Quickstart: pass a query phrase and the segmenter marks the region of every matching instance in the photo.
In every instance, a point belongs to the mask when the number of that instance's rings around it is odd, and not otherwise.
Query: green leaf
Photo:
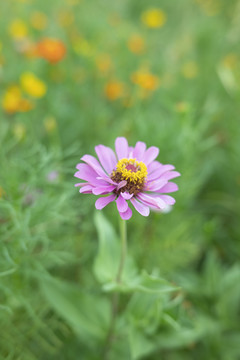
[[[132,360],[140,359],[143,356],[147,355],[153,351],[157,346],[157,344],[154,344],[154,342],[148,339],[144,334],[134,327],[130,325],[129,330],[129,342]]]
[[[159,324],[162,311],[161,305],[160,298],[159,294],[152,294],[139,292],[135,292],[132,296],[129,302],[126,310],[126,314],[128,321],[136,327],[141,328],[147,333],[151,333],[155,331]]]
[[[95,341],[101,341],[105,338],[110,321],[110,310],[109,303],[104,298],[100,297],[95,294],[91,294],[83,291],[77,286],[67,284],[54,278],[41,280],[41,288],[44,295],[53,309],[62,316],[74,331],[82,338],[87,340],[88,343],[91,339]]]
[[[124,292],[132,292],[139,291],[145,293],[153,293],[159,294],[166,293],[174,291],[181,289],[180,288],[172,284],[166,280],[160,277],[154,275],[150,275],[144,270],[141,275],[132,276],[128,279],[123,277],[123,280],[120,284],[114,281],[105,285],[104,288],[105,291],[112,291],[116,290]]]
[[[115,232],[113,228],[109,222],[104,217],[101,212],[97,212],[94,218],[98,234],[99,240],[99,244],[98,253],[94,265],[94,271],[96,276],[99,281],[103,283],[105,282],[109,282],[115,279],[117,275],[118,267],[120,260],[120,246]]]

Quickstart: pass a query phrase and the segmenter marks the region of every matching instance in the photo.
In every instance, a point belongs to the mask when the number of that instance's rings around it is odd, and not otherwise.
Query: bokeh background
[[[156,268],[163,276],[181,287],[181,301],[175,323],[168,325],[177,327],[178,315],[184,313],[182,322],[199,330],[198,336],[192,339],[191,335],[166,337],[153,348],[133,358],[176,360],[184,359],[233,360],[240,358],[240,267],[239,218],[240,212],[239,127],[240,95],[240,0],[183,0],[179,1],[107,0],[61,0],[57,1],[35,0],[7,0],[0,3],[0,86],[1,109],[0,132],[0,232],[1,236],[0,267],[0,317],[1,323],[0,358],[10,360],[101,359],[98,350],[91,352],[88,341],[77,334],[68,319],[68,311],[63,315],[56,310],[41,286],[42,278],[50,276],[90,292],[94,298],[100,290],[92,270],[93,259],[97,251],[97,234],[93,221],[95,211],[93,195],[80,195],[74,185],[75,166],[85,153],[94,155],[94,145],[102,144],[112,147],[117,136],[125,136],[131,145],[140,140],[160,148],[159,162],[174,164],[182,176],[177,181],[179,188],[174,207],[164,214],[152,213],[147,219],[135,212],[128,224],[129,253],[133,254],[139,267],[151,271]],[[117,230],[118,215],[113,203],[103,213]],[[110,359],[131,359],[131,353],[118,351],[110,355]]]

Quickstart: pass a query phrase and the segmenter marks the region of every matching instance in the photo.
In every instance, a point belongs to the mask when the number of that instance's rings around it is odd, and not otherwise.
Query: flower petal
[[[137,142],[134,149],[133,148],[133,152],[132,157],[139,161],[142,161],[143,159],[146,148],[146,144],[143,142],[139,142],[141,141]]]
[[[96,209],[100,210],[104,208],[104,207],[110,203],[115,200],[116,196],[117,195],[111,194],[113,195],[110,195],[106,197],[102,197],[96,200],[95,205]]]
[[[104,177],[106,174],[103,170],[100,164],[96,158],[90,155],[85,154],[81,159],[83,161],[93,168],[97,173],[99,175]]]
[[[175,171],[170,171],[168,172],[161,177],[164,178],[166,180],[170,180],[177,177],[181,176],[181,174],[179,172]]]
[[[74,185],[76,187],[88,185],[88,183],[86,182],[82,183],[78,183]]]
[[[94,169],[88,165],[83,163],[81,163],[77,165],[77,169],[80,171],[78,171],[73,175],[76,177],[86,181],[95,185],[102,185],[106,184],[106,182],[102,180],[98,180],[97,177],[98,176]]]
[[[150,175],[148,175],[148,180],[153,180],[159,177],[163,174],[169,171],[174,169],[174,166],[172,165],[161,165],[158,167],[153,171],[152,171]]]
[[[91,185],[87,185],[82,187],[81,187],[79,191],[81,193],[92,193],[93,186]]]
[[[144,216],[148,216],[150,212],[150,211],[149,207],[145,205],[142,203],[141,203],[134,198],[133,198],[130,200],[135,209],[142,215]]]
[[[122,137],[118,137],[115,142],[115,147],[118,159],[127,158],[128,156],[129,149],[128,148],[128,143],[126,139],[127,138]]]
[[[158,191],[156,192],[161,193],[169,193],[174,192],[178,190],[178,186],[175,183],[169,182]]]
[[[99,145],[95,147],[95,150],[100,161],[103,167],[107,172],[109,174],[113,171],[116,166],[117,162],[116,156],[115,155],[112,149],[103,145]]]
[[[116,201],[118,211],[120,212],[124,212],[127,211],[128,207],[128,203],[127,202],[121,195],[122,194],[120,194]]]
[[[162,187],[166,185],[168,181],[163,178],[161,178],[159,179],[146,184],[144,188],[144,190],[149,191],[157,191],[161,189]]]
[[[175,200],[174,198],[168,195],[160,195],[159,198],[160,198],[168,205],[174,205],[176,201]]]
[[[148,206],[158,209],[164,209],[166,205],[164,201],[159,197],[154,197],[154,196],[141,193],[140,192],[137,196],[138,199],[142,201],[141,202]]]
[[[149,175],[154,171],[158,169],[162,166],[163,166],[160,162],[155,160],[156,161],[154,161],[149,164],[148,163],[147,170],[148,168],[148,173]]]
[[[133,194],[129,194],[128,192],[122,192],[121,195],[125,200],[128,200],[132,198],[133,196]]]
[[[116,187],[114,186],[104,186],[102,187],[97,187],[93,188],[92,192],[94,195],[107,194],[111,193]]]
[[[128,208],[125,212],[121,212],[119,213],[122,219],[125,220],[129,220],[131,218],[132,214],[132,210],[128,207]]]
[[[144,155],[143,159],[142,161],[147,165],[151,163],[151,162],[155,160],[155,159],[158,155],[159,153],[159,149],[157,147],[153,146],[149,148],[148,148]]]
[[[117,186],[117,190],[121,189],[123,187],[127,184],[127,181],[125,180],[123,180],[119,182]]]

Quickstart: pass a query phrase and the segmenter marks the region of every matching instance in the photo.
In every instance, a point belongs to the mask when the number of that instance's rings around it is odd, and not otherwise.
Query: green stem
[[[111,320],[109,330],[106,338],[105,345],[103,350],[103,354],[102,359],[107,360],[111,346],[112,343],[114,339],[115,324],[117,315],[119,310],[119,293],[117,292],[113,294],[111,302]],[[120,226],[121,248],[121,254],[119,266],[116,278],[116,282],[121,283],[122,274],[126,257],[127,251],[127,234],[126,221],[121,219],[120,220]]]
[[[124,220],[120,219],[120,227],[121,245],[121,255],[120,262],[117,275],[116,277],[116,281],[117,283],[121,283],[121,279],[125,261],[127,252],[127,233],[126,220]]]

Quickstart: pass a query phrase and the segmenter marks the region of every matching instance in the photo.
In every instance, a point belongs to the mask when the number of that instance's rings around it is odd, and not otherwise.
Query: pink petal
[[[95,147],[95,150],[102,165],[109,175],[110,174],[116,166],[117,162],[116,156],[115,155],[112,149],[103,145],[99,145]]]
[[[116,201],[118,210],[120,212],[126,212],[128,208],[128,204],[126,200],[120,195],[122,194],[120,194]]]
[[[128,207],[128,208],[125,212],[121,212],[119,213],[122,219],[125,220],[129,220],[131,218],[132,214],[132,210]]]
[[[86,181],[95,185],[104,185],[105,183],[105,181],[97,179],[97,174],[93,168],[86,164],[82,163],[77,165],[78,171],[74,175],[74,176]]]
[[[146,148],[146,144],[143,142],[139,142],[141,141],[137,142],[134,149],[133,150],[133,158],[136,158],[136,160],[141,161],[143,160],[144,155]]]
[[[147,165],[151,163],[151,162],[155,160],[155,159],[158,155],[159,153],[159,149],[157,147],[151,146],[153,147],[148,148],[144,155],[143,160],[143,162]]]
[[[81,187],[79,191],[81,193],[92,193],[93,186],[89,185],[87,185],[82,187]]]
[[[133,147],[129,146],[128,149],[128,158],[133,158]]]
[[[112,192],[116,187],[114,186],[105,186],[103,187],[97,187],[92,190],[92,192],[94,195],[107,194]]]
[[[85,182],[83,183],[78,183],[74,185],[75,187],[88,185],[89,184]]]
[[[96,171],[98,175],[103,176],[103,177],[107,175],[106,174],[103,170],[100,164],[96,158],[90,155],[85,155],[80,159],[89,165]]]
[[[127,184],[127,181],[125,180],[123,180],[119,182],[117,186],[117,190],[121,189],[123,187]]]
[[[160,189],[156,192],[163,193],[169,193],[174,192],[178,190],[178,186],[174,183],[170,182],[168,182],[165,186]]]
[[[146,205],[155,208],[160,209],[164,209],[166,205],[164,201],[158,197],[154,197],[154,196],[141,193],[140,192],[137,196],[138,199]]]
[[[115,200],[116,196],[117,195],[112,194],[112,195],[106,197],[102,197],[96,200],[95,205],[96,209],[100,210],[104,208],[104,207],[110,203]]]
[[[174,205],[176,201],[175,200],[174,198],[168,195],[160,195],[159,198],[160,198],[168,205]]]
[[[181,174],[179,172],[175,171],[170,171],[168,172],[161,177],[164,178],[166,180],[170,180],[177,177],[181,176]]]
[[[135,209],[142,215],[144,216],[148,216],[150,212],[149,207],[147,206],[142,203],[141,203],[134,198],[133,198],[130,200]]]
[[[158,161],[154,161],[152,162],[149,164],[148,164],[147,168],[149,176],[153,171],[154,171],[158,169],[162,166],[164,166]]]
[[[127,158],[128,156],[128,152],[129,152],[128,148],[128,144],[127,140],[123,137],[118,137],[115,142],[115,147],[117,155],[119,160],[123,158]]]
[[[129,194],[128,192],[122,192],[121,195],[125,200],[128,200],[132,198],[133,196],[133,194]]]
[[[163,178],[159,178],[161,179],[155,181],[149,182],[147,182],[146,186],[145,184],[144,190],[149,191],[156,191],[160,190],[163,186],[167,184],[168,181]]]
[[[153,171],[152,172],[149,176],[148,174],[148,180],[153,180],[159,177],[163,174],[169,171],[174,169],[174,166],[172,165],[161,165]]]

